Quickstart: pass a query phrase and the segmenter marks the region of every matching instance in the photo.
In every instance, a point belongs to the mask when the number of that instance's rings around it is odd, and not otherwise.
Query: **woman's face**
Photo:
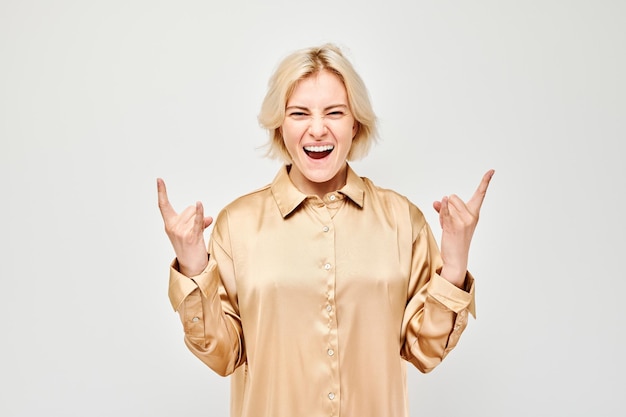
[[[345,185],[347,164],[346,159],[357,130],[357,124],[350,111],[346,90],[341,80],[333,73],[323,70],[300,81],[287,101],[285,117],[281,129],[285,144],[293,162],[289,176],[299,190],[307,194],[314,194],[320,196],[328,192],[335,191]]]

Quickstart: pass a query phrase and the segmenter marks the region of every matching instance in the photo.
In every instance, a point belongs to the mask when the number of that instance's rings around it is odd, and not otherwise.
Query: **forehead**
[[[291,95],[287,101],[287,105],[294,104],[306,104],[325,103],[332,102],[332,104],[347,104],[347,96],[346,89],[341,79],[335,74],[326,70],[322,70],[298,81]]]

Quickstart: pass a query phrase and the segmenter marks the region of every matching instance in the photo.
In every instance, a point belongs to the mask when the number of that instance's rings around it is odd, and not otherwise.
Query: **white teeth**
[[[324,146],[308,146],[304,147],[304,150],[310,152],[321,152],[332,151],[334,148],[335,147],[331,145],[328,145]]]

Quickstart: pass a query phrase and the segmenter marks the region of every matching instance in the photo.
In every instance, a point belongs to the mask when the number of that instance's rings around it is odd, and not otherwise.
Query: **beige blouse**
[[[341,190],[320,197],[303,195],[290,181],[287,167],[283,167],[270,185],[239,198],[225,208],[217,217],[208,247],[209,265],[200,275],[189,278],[179,274],[175,260],[170,270],[169,297],[183,324],[186,344],[192,353],[220,375],[232,375],[231,417],[330,417],[407,417],[406,360],[423,372],[431,371],[455,346],[467,323],[468,311],[473,314],[474,279],[468,273],[465,292],[438,275],[441,263],[438,247],[420,210],[397,192],[379,188],[366,178],[360,178],[349,168],[347,183]]]

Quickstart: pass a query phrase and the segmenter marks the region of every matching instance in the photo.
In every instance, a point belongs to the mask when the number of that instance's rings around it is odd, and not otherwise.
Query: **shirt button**
[[[331,305],[327,305],[326,308],[327,312],[331,312],[332,311],[332,307]]]
[[[329,356],[333,356],[334,355],[334,351],[333,349],[329,349],[328,348],[327,353]]]
[[[199,321],[199,318],[197,317],[193,317],[192,320],[193,323],[195,323]]]
[[[329,198],[331,201],[335,201],[336,197],[334,194],[332,195],[330,195]]]
[[[331,401],[332,400],[335,398],[335,394],[332,392],[331,391],[328,395],[328,397]]]
[[[324,269],[329,270],[331,267],[332,266],[328,263],[324,265]]]
[[[329,227],[328,226],[324,226],[323,228],[323,232],[327,232],[329,231]]]

